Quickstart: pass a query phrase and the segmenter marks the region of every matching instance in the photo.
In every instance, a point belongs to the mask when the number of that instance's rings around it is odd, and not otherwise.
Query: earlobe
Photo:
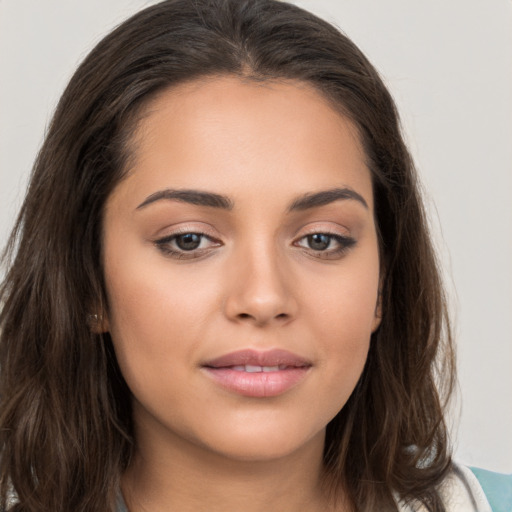
[[[374,317],[372,328],[372,333],[376,331],[380,325],[382,318],[380,314],[380,310],[376,310]]]
[[[374,316],[372,328],[372,333],[376,331],[380,325],[381,324],[382,316],[382,291],[380,286],[379,288],[377,300]]]
[[[109,326],[108,317],[103,314],[92,314],[87,316],[87,323],[91,331],[95,334],[101,334],[109,331]]]

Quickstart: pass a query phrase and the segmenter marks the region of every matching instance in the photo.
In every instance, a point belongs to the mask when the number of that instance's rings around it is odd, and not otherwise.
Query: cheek
[[[120,367],[127,382],[132,383],[132,388],[137,386],[136,382],[150,381],[162,372],[165,376],[171,369],[175,375],[185,365],[193,365],[195,355],[205,338],[205,334],[215,323],[215,313],[218,309],[220,284],[217,279],[218,274],[209,273],[209,279],[201,268],[184,265],[172,265],[158,254],[154,255],[147,250],[138,257],[135,248],[129,256],[106,253],[105,279],[107,284],[109,308],[109,328]]]
[[[197,315],[205,310],[198,297],[183,291],[188,289],[187,283],[171,277],[166,272],[136,271],[125,268],[107,275],[110,308],[109,312],[110,332],[118,363],[124,378],[138,403],[144,404],[156,417],[169,406],[169,397],[166,393],[179,383],[188,381],[187,371],[194,365],[194,352],[200,342],[200,332],[202,321]],[[178,407],[180,402],[186,394],[181,390],[172,397],[173,406]],[[162,395],[164,389],[168,391]]]
[[[372,257],[370,262],[361,261],[359,265],[351,266],[350,272],[340,273],[339,279],[330,279],[321,287],[315,287],[315,292],[308,294],[310,317],[321,359],[320,363],[325,371],[333,390],[340,389],[339,399],[334,392],[334,401],[339,400],[337,407],[341,408],[355,386],[363,370],[367,357],[371,336],[376,326],[379,275],[378,258]]]
[[[336,275],[326,276],[316,282],[314,287],[308,287],[303,290],[303,297],[308,303],[307,309],[315,315],[311,318],[317,318],[318,330],[328,330],[329,338],[336,337],[349,343],[358,343],[363,339],[369,338],[375,327],[377,308],[379,280],[379,262],[373,250],[365,258],[361,257],[354,265],[352,261]]]
[[[163,342],[173,338],[193,335],[194,330],[201,325],[201,315],[207,315],[208,305],[215,299],[213,287],[200,287],[184,273],[176,273],[164,268],[161,272],[146,265],[147,270],[125,268],[117,269],[106,276],[109,299],[109,321],[111,334],[115,340],[121,340],[125,343],[144,345],[145,350],[164,348]]]

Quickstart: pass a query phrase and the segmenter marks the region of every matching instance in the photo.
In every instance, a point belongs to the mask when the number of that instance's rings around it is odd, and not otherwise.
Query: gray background
[[[304,0],[296,3],[335,23],[359,45],[381,72],[399,106],[406,135],[425,184],[427,202],[439,251],[442,257],[455,322],[459,356],[460,393],[453,415],[453,437],[458,461],[500,471],[512,472],[512,79],[512,4],[511,0]],[[0,0],[0,246],[4,243],[23,196],[28,174],[56,101],[77,64],[100,38],[119,22],[142,7],[156,2],[133,0]]]

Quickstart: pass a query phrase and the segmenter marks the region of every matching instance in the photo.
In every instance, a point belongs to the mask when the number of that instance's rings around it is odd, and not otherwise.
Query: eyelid
[[[198,228],[196,223],[196,226],[190,225],[181,225],[160,236],[155,237],[152,241],[153,245],[165,255],[172,258],[179,259],[195,259],[210,253],[213,248],[223,245],[218,236],[211,234],[211,229],[202,227]],[[192,233],[199,235],[211,241],[212,245],[205,248],[199,248],[188,251],[177,248],[172,248],[170,244],[179,236]]]
[[[347,238],[351,237],[350,230],[346,227],[331,221],[326,222],[313,222],[306,225],[296,231],[294,235],[294,239],[301,238],[310,235],[320,233]]]
[[[218,239],[220,236],[217,230],[215,230],[209,225],[203,222],[184,222],[177,224],[168,226],[159,230],[152,240],[154,240],[171,237],[171,236],[189,233],[193,233],[202,234],[208,237]]]
[[[312,223],[307,226],[307,229],[298,230],[293,239],[292,245],[301,250],[306,255],[317,260],[338,260],[342,258],[357,244],[357,240],[348,233],[342,233],[348,229],[341,229],[340,225],[336,223],[337,229],[333,229],[333,222],[323,223]],[[302,241],[315,234],[321,234],[329,236],[335,243],[337,247],[323,250],[307,247],[301,244]],[[329,228],[325,225],[329,223]]]

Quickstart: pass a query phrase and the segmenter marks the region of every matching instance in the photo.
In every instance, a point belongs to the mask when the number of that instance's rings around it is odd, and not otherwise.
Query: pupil
[[[308,243],[311,248],[315,250],[325,250],[329,246],[330,240],[330,235],[322,234],[315,234],[308,236]]]
[[[176,237],[176,243],[179,248],[186,251],[197,249],[199,247],[201,240],[201,235],[194,233],[188,233],[186,234],[180,235]]]

